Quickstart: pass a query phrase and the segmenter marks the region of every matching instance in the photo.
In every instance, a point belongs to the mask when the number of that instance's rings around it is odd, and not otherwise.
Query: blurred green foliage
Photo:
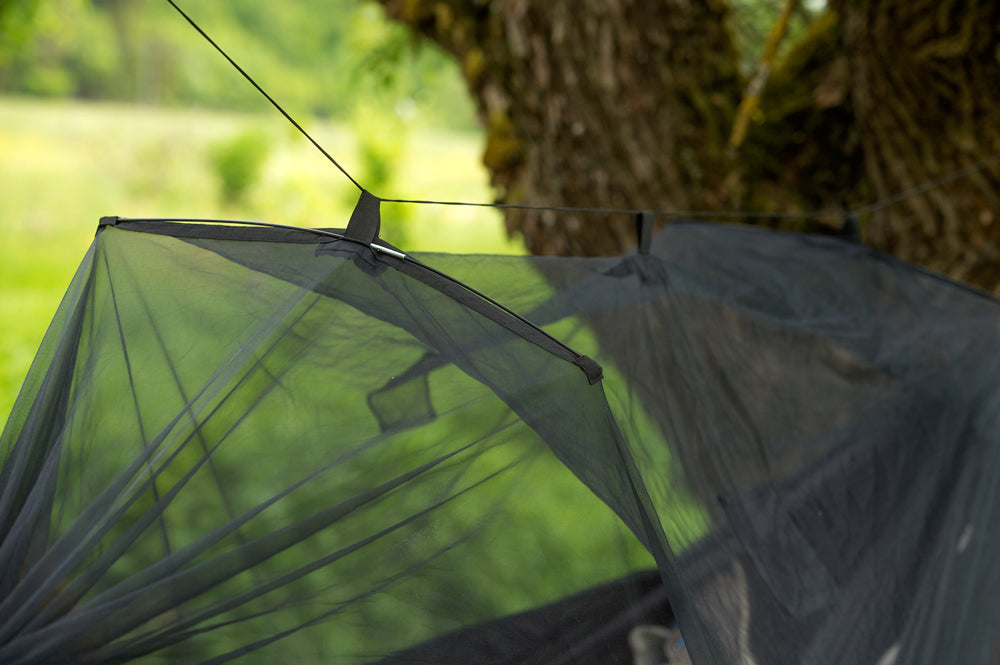
[[[262,3],[256,0],[230,0],[207,3],[178,3],[196,22],[280,103],[293,113],[349,117],[360,100],[376,103],[411,118],[452,127],[471,127],[475,123],[473,107],[453,59],[429,44],[417,42],[404,27],[387,21],[376,4],[360,0],[298,0],[294,2]],[[234,110],[260,110],[267,105],[260,95],[168,5],[160,0],[3,0],[0,4],[0,93],[135,102],[154,105],[195,106]]]
[[[754,71],[763,52],[767,39],[783,8],[788,0],[732,0],[730,22],[736,42],[741,54],[740,63],[742,72],[748,75]],[[790,19],[787,33],[778,50],[779,54],[785,52],[819,15],[825,10],[827,0],[796,0]]]
[[[36,10],[39,4],[39,0],[3,0],[0,4],[0,61],[24,47],[28,39]]]
[[[261,173],[270,151],[270,141],[267,135],[257,131],[247,130],[231,138],[215,143],[210,152],[211,164],[220,183],[223,198],[226,203],[235,203],[243,199],[248,190],[260,179]]]

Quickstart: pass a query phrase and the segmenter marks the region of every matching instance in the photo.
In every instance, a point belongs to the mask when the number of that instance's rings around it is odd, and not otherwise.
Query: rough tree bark
[[[402,21],[456,55],[488,132],[483,158],[500,201],[515,203],[642,209],[785,212],[825,209],[830,217],[805,226],[810,230],[840,225],[843,212],[915,187],[1000,153],[1000,5],[989,0],[837,0],[775,67],[747,140],[735,151],[726,145],[745,84],[738,67],[740,53],[728,27],[729,8],[725,0],[546,0],[379,0],[390,17]],[[862,218],[866,241],[883,250],[994,291],[1000,290],[1000,224],[997,220],[998,163]],[[506,218],[508,230],[522,232],[532,253],[614,254],[634,244],[632,220],[621,215],[598,218],[510,209]]]
[[[1000,4],[986,0],[947,1],[925,0],[837,0],[834,7],[842,16],[842,29],[852,110],[864,160],[864,186],[875,199],[891,196],[1000,153]],[[997,292],[1000,285],[1000,207],[997,196],[998,172],[995,161],[991,169],[973,172],[953,185],[932,190],[872,216],[868,223],[869,239],[877,248]]]

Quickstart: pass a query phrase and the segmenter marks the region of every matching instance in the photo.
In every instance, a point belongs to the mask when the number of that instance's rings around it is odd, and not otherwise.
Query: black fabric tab
[[[642,211],[636,215],[636,225],[638,241],[638,251],[641,255],[650,253],[651,240],[653,232],[653,214],[648,211]]]
[[[428,352],[414,365],[399,376],[393,376],[384,386],[368,394],[368,406],[377,419],[382,432],[386,432],[414,427],[433,421],[436,415],[432,402],[429,381],[429,373],[443,365],[444,361],[438,353]]]
[[[845,216],[841,227],[837,234],[840,237],[851,242],[860,243],[861,241],[860,221],[857,214],[851,213]]]
[[[587,356],[582,355],[574,361],[586,374],[589,382],[592,385],[603,379],[603,370],[601,365],[594,360]]]
[[[363,189],[361,195],[351,217],[345,233],[345,238],[370,245],[378,235],[380,224],[380,199]]]
[[[120,218],[117,216],[105,216],[100,218],[99,223],[99,227],[108,226],[112,226],[117,225]]]

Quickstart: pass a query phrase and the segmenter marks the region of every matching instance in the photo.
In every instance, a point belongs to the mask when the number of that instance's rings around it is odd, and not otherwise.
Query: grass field
[[[262,220],[302,226],[344,227],[358,193],[354,186],[276,114],[242,115],[192,110],[169,110],[119,105],[0,99],[0,360],[0,428],[6,419],[43,334],[76,267],[93,238],[98,219],[105,215],[136,217],[217,217]],[[382,197],[490,201],[485,172],[479,163],[480,136],[412,126],[380,137],[378,124],[368,122],[334,125],[305,122],[311,133],[349,172]],[[382,237],[408,251],[521,253],[519,242],[506,239],[498,213],[488,209],[421,206],[384,206]],[[214,146],[247,131],[266,137],[269,149],[261,176],[237,203],[225,203],[211,157]],[[367,142],[389,142],[378,187],[366,180],[365,141],[359,141],[358,131],[367,132]]]

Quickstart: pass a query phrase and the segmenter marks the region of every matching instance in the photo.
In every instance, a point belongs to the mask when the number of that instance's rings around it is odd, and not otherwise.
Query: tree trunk
[[[994,291],[1000,289],[1000,249],[996,194],[1000,161],[982,164],[1000,150],[1000,66],[995,48],[1000,36],[1000,5],[984,0],[833,0],[829,9],[775,67],[746,141],[736,150],[727,145],[745,83],[738,70],[739,52],[727,25],[728,7],[724,0],[647,2],[637,0],[381,0],[388,14],[431,38],[457,57],[488,132],[483,157],[500,202],[524,204],[633,209],[778,212],[827,211],[829,215],[808,224],[764,219],[766,225],[814,230],[841,225],[844,212],[929,183],[967,165],[973,172],[862,217],[866,240],[879,249]],[[635,244],[632,222],[627,216],[507,210],[507,230],[523,233],[529,251],[550,254],[615,254]]]
[[[1000,178],[1000,160],[990,159],[1000,153],[1000,61],[997,46],[1000,35],[1000,5],[986,0],[947,1],[931,0],[837,0],[834,7],[843,17],[843,36],[850,72],[849,83],[855,121],[862,146],[866,187],[872,199],[881,199],[921,186],[968,166],[968,175],[872,214],[867,223],[869,241],[879,249],[1000,293],[1000,228],[997,189]],[[990,168],[977,169],[987,159]]]
[[[729,205],[722,194],[731,161],[725,150],[732,115],[739,98],[738,56],[726,25],[726,5],[718,0],[708,2],[619,0],[505,0],[494,2],[471,0],[421,1],[383,0],[389,15],[416,28],[457,55],[488,130],[484,158],[499,200],[509,203],[564,205],[578,207],[725,210]],[[523,233],[530,252],[549,254],[615,254],[635,244],[633,220],[623,215],[600,216],[508,210],[507,230]]]

